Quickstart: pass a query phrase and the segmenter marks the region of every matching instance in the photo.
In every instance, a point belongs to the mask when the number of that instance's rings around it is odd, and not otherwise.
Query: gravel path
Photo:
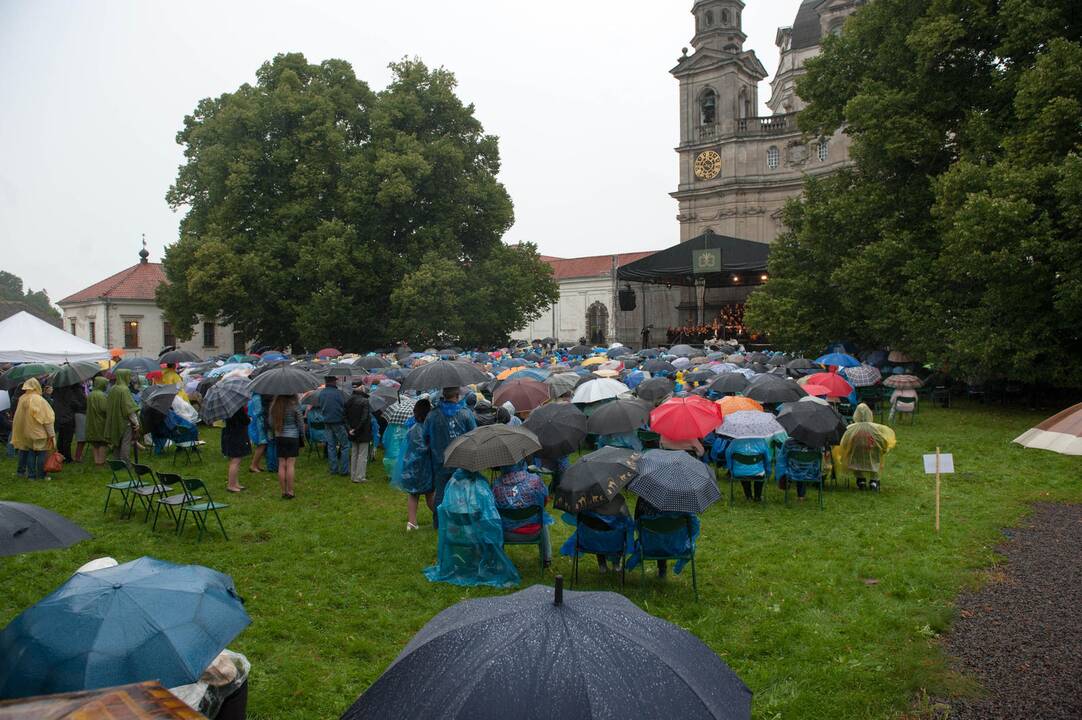
[[[946,649],[956,660],[958,670],[979,680],[987,692],[984,697],[950,702],[950,720],[987,720],[1005,718],[1025,718],[1029,720],[1079,720],[1082,716],[1082,529],[1082,505],[1037,504],[1033,515],[1019,528],[1003,532],[1010,539],[999,548],[1007,561],[1001,568],[1005,577],[997,577],[977,592],[963,594],[958,601],[959,615],[946,639]]]

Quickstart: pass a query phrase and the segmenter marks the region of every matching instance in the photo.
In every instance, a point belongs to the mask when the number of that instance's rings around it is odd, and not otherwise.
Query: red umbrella
[[[317,358],[334,358],[342,356],[343,354],[341,351],[334,348],[326,348],[319,350],[316,354]]]
[[[509,401],[514,405],[516,413],[532,411],[546,402],[550,399],[550,389],[548,385],[535,380],[524,379],[507,381],[500,385],[493,394],[493,405],[501,405]]]
[[[682,441],[702,438],[720,425],[723,419],[722,411],[717,404],[698,396],[691,396],[683,398],[673,398],[665,402],[651,412],[650,419],[650,430],[674,441]]]
[[[805,385],[805,390],[810,385],[817,385],[826,388],[830,397],[848,397],[853,391],[853,387],[839,375],[834,373],[820,373],[807,377]]]
[[[810,384],[810,383],[803,386],[808,395],[825,398],[831,395],[831,391],[826,387],[816,384]]]

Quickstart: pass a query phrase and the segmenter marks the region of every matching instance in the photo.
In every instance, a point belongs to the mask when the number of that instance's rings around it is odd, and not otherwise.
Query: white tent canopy
[[[66,362],[106,360],[110,357],[108,350],[64,331],[22,310],[0,323],[0,362],[11,363],[41,362],[59,364]]]

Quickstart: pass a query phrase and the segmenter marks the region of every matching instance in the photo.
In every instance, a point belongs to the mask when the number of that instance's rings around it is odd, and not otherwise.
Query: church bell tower
[[[697,52],[705,48],[736,54],[742,53],[746,36],[742,30],[742,12],[745,4],[740,0],[696,0],[692,12],[695,17],[696,32],[691,44]]]

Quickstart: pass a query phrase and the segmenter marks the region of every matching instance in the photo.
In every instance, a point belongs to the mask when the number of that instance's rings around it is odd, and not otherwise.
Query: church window
[[[738,98],[738,117],[741,119],[745,119],[751,115],[751,105],[746,88],[740,91]]]
[[[829,154],[829,148],[827,139],[821,139],[818,144],[818,156],[819,160],[824,162],[828,160]]]
[[[701,120],[701,125],[706,126],[716,124],[717,98],[716,93],[711,89],[707,89],[702,95],[700,100]]]
[[[775,146],[771,146],[767,152],[767,164],[770,169],[774,169],[778,168],[780,160],[780,154],[779,149]]]
[[[706,24],[708,27],[712,27],[714,23],[714,15],[712,10],[708,10],[706,13]]]
[[[721,22],[724,27],[728,27],[730,24],[730,14],[728,10],[724,9],[721,14]]]

